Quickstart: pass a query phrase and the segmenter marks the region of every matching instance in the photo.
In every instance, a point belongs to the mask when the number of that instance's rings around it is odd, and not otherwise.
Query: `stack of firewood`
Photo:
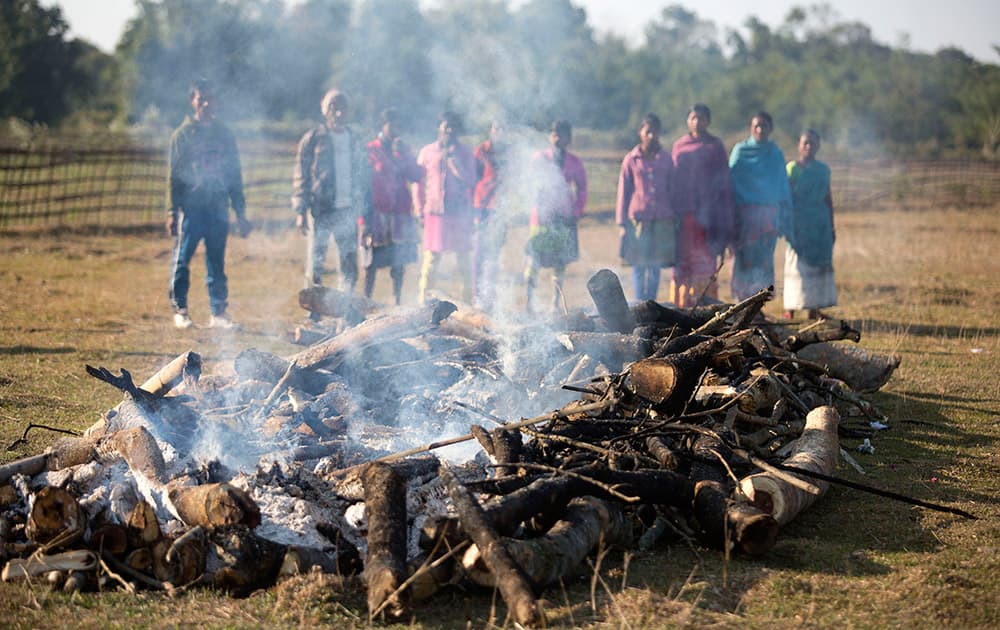
[[[40,455],[0,466],[0,538],[5,579],[46,579],[71,591],[113,581],[129,588],[177,589],[204,583],[240,593],[272,583],[279,576],[313,569],[363,574],[371,616],[399,618],[410,613],[412,604],[443,586],[466,581],[498,588],[513,619],[524,626],[543,623],[539,591],[569,574],[599,545],[650,548],[667,537],[758,556],[773,546],[779,528],[821,495],[841,453],[838,437],[863,438],[871,422],[885,420],[860,395],[883,386],[900,358],[873,354],[832,341],[860,338],[847,324],[826,322],[794,331],[761,315],[769,289],[743,302],[679,310],[652,301],[630,306],[614,273],[604,270],[587,282],[597,313],[572,312],[541,321],[499,324],[482,313],[439,300],[415,309],[385,310],[370,301],[321,288],[300,294],[306,309],[328,317],[329,327],[297,331],[306,348],[289,358],[250,349],[236,357],[231,375],[202,376],[199,355],[185,352],[140,386],[127,373],[88,367],[89,374],[124,391],[124,400],[79,438],[67,440]],[[441,446],[479,443],[482,452],[466,462],[445,461],[430,454]],[[439,440],[414,445],[413,435],[432,435]],[[303,517],[294,527],[285,524],[292,513]]]

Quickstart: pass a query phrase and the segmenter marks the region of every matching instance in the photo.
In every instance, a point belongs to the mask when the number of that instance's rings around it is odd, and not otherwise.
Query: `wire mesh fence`
[[[131,226],[163,220],[167,163],[165,139],[103,139],[58,137],[35,142],[27,146],[5,146],[0,142],[0,228],[74,226]],[[1000,203],[1000,163],[971,160],[931,161],[881,161],[832,161],[834,202],[837,212],[892,207],[915,208],[954,207]],[[240,139],[245,192],[250,215],[254,220],[275,221],[290,219],[291,177],[296,145],[295,140],[268,138]],[[591,154],[583,153],[591,184],[590,208],[598,212],[613,207],[620,160],[605,151]]]

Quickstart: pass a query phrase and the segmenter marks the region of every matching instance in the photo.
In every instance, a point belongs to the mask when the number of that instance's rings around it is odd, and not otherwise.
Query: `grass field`
[[[836,261],[841,305],[829,311],[862,329],[865,349],[900,352],[903,364],[873,402],[890,417],[891,429],[877,435],[875,455],[856,455],[868,473],[864,478],[845,465],[837,474],[978,514],[980,520],[970,521],[835,487],[815,506],[781,531],[776,547],[762,559],[723,558],[718,552],[675,545],[625,557],[615,551],[600,559],[598,568],[545,593],[551,625],[598,627],[956,627],[1000,627],[1000,377],[1000,222],[995,208],[848,212],[837,217]],[[119,393],[85,375],[84,364],[127,369],[141,379],[182,351],[193,348],[205,357],[207,374],[228,369],[235,354],[250,346],[289,355],[294,349],[281,336],[303,318],[295,297],[301,281],[302,238],[286,230],[258,231],[245,240],[232,238],[228,255],[232,314],[246,326],[241,333],[219,335],[208,329],[173,330],[165,287],[171,243],[156,228],[112,232],[10,232],[0,235],[0,437],[3,447],[20,437],[28,423],[82,430],[120,400]],[[240,601],[199,590],[172,599],[154,593],[63,595],[38,586],[0,584],[0,627],[154,627],[367,626],[362,592],[351,582],[313,576],[294,579]],[[420,628],[503,626],[503,607],[487,594],[454,590],[417,607],[412,626]],[[616,231],[604,212],[584,221],[581,231],[582,261],[572,266],[566,283],[569,305],[586,305],[585,278],[602,266],[618,270]],[[520,300],[517,278],[525,229],[512,229],[504,255],[504,274]],[[57,435],[36,428],[21,445],[0,453],[0,463],[42,451]],[[209,318],[200,259],[192,273],[191,310],[197,324]],[[403,300],[413,300],[416,269],[410,268]],[[379,277],[375,297],[387,296],[389,277]],[[777,316],[780,299],[766,309]]]

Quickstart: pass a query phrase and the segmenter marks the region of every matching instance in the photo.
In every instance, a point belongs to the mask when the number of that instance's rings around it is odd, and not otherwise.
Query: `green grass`
[[[615,551],[604,557],[592,596],[592,570],[545,593],[553,625],[599,627],[837,627],[975,628],[1000,626],[1000,578],[996,570],[1000,538],[1000,378],[1000,274],[998,208],[844,213],[837,217],[838,239],[835,258],[842,304],[830,311],[862,328],[865,349],[899,352],[904,360],[889,384],[871,400],[890,417],[891,429],[876,436],[876,454],[856,456],[869,474],[862,478],[847,466],[837,471],[844,477],[967,510],[982,517],[974,522],[836,487],[781,532],[776,547],[762,559],[724,558],[717,552],[673,543],[627,558]],[[253,234],[248,240],[231,239],[228,261],[233,315],[248,327],[243,332],[219,337],[208,330],[174,331],[165,292],[170,242],[153,229],[109,233],[77,232],[5,234],[0,237],[0,443],[11,444],[29,422],[82,430],[121,398],[116,391],[84,375],[84,364],[127,369],[141,379],[180,352],[193,348],[206,358],[206,374],[230,369],[236,353],[251,346],[287,355],[296,350],[281,335],[303,318],[295,297],[301,281],[302,238],[289,232]],[[308,575],[239,601],[204,590],[171,599],[154,593],[69,596],[48,592],[40,585],[0,585],[0,626],[37,627],[67,623],[82,627],[187,626],[223,627],[366,626],[363,594],[354,584]],[[415,609],[415,628],[503,626],[503,608],[487,592],[445,591]],[[566,284],[571,305],[586,305],[586,277],[604,265],[620,271],[613,226],[604,218],[585,221],[580,235],[584,260],[571,266]],[[512,229],[504,255],[504,277],[514,280],[519,270],[525,229]],[[192,273],[191,310],[197,323],[207,321],[208,311],[200,259]],[[39,452],[57,436],[35,429],[26,444],[0,454],[0,462]],[[403,299],[413,301],[416,269],[409,269]],[[389,278],[380,276],[375,297],[387,298]],[[781,312],[780,298],[766,308],[772,316]]]

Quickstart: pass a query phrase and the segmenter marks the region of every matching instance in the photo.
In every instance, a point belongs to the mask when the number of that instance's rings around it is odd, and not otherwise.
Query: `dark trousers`
[[[210,302],[211,314],[216,315],[224,313],[227,307],[228,287],[224,266],[226,245],[229,228],[228,207],[223,209],[183,211],[172,258],[169,297],[174,309],[178,311],[187,309],[188,304],[187,299],[190,282],[190,272],[189,265],[200,242],[204,240],[206,267],[206,283]]]

